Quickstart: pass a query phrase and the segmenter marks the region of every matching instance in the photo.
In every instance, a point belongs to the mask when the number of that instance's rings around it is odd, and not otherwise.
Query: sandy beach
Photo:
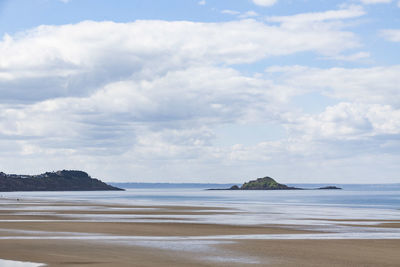
[[[45,266],[397,266],[400,262],[400,239],[395,238],[377,239],[323,238],[327,233],[318,228],[275,224],[245,225],[236,224],[193,222],[193,216],[214,216],[238,213],[238,211],[226,208],[182,206],[137,206],[71,202],[7,199],[0,199],[0,259],[41,263]],[[362,229],[370,227],[385,229],[398,228],[399,221],[374,221],[374,225],[357,225],[357,220],[344,219],[335,221],[339,226],[352,221],[351,227]]]

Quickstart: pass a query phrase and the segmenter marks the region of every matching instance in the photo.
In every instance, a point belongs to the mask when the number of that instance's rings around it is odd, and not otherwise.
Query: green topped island
[[[225,189],[208,189],[211,190],[305,190],[307,189],[288,186],[287,185],[276,182],[273,178],[266,176],[267,177],[259,178],[255,179],[248,182],[245,182],[242,186],[234,185],[232,187]],[[328,190],[337,189],[341,189],[341,188],[334,186],[327,186],[323,187],[317,188],[314,189]]]
[[[86,172],[74,170],[61,170],[63,171],[48,172],[38,175],[29,175],[7,174],[0,172],[0,192],[21,191],[91,191],[114,190],[125,190],[107,184],[97,179],[91,178]]]

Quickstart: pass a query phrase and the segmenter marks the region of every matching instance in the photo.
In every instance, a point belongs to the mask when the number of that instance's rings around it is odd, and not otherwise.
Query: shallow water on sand
[[[236,232],[225,234],[215,232],[198,236],[195,229],[182,235],[171,236],[162,232],[155,235],[141,236],[127,233],[109,234],[102,232],[91,233],[59,231],[55,227],[53,231],[27,229],[0,229],[0,241],[15,240],[22,242],[26,240],[55,240],[73,242],[89,242],[99,244],[135,246],[188,253],[197,256],[200,260],[229,262],[233,264],[258,264],[260,259],[244,254],[237,255],[222,246],[252,240],[311,240],[400,239],[400,190],[372,190],[368,186],[367,190],[312,190],[290,191],[212,191],[197,189],[130,189],[126,191],[80,192],[20,192],[2,193],[0,204],[1,217],[0,222],[5,223],[13,222],[34,224],[55,222],[71,224],[108,222],[155,223],[173,223],[179,229],[180,225],[191,223],[196,227],[201,224],[209,224],[216,228],[217,224],[250,226],[259,225],[271,228],[280,227],[291,230],[310,230],[314,232],[300,233],[296,232],[261,234],[240,234]],[[42,266],[41,265],[8,265],[11,266]]]
[[[67,219],[72,218],[83,221],[124,222],[171,222],[194,223],[229,224],[251,225],[260,224],[281,224],[305,227],[319,227],[322,231],[347,232],[349,225],[356,225],[373,226],[386,220],[394,222],[400,222],[400,188],[394,186],[392,192],[388,186],[379,187],[375,190],[370,186],[353,188],[349,190],[305,190],[273,191],[212,191],[201,189],[129,189],[125,191],[83,192],[18,192],[2,193],[3,197],[10,198],[9,200],[22,199],[18,215],[28,214],[36,209],[41,210],[43,214],[51,214],[52,210],[75,210],[96,209],[96,206],[47,206],[43,204],[38,206],[26,207],[26,199],[44,199],[60,201],[77,202],[85,201],[101,203],[115,203],[131,205],[144,205],[135,209],[153,209],[158,206],[174,205],[183,206],[202,206],[212,210],[191,210],[191,214],[170,215],[142,214],[138,215],[132,214],[70,214],[66,212],[63,216]],[[14,209],[18,202],[12,201],[12,205],[6,201],[1,203],[0,209]],[[228,210],[220,210],[221,207]],[[386,230],[381,229],[383,234]]]
[[[35,267],[44,266],[44,265],[39,263],[25,262],[18,261],[4,260],[0,259],[0,266],[3,267]]]
[[[178,204],[216,206],[228,204],[277,204],[300,205],[316,205],[367,208],[400,209],[400,186],[396,185],[377,185],[374,187],[370,185],[341,185],[345,190],[290,190],[268,191],[237,191],[221,190],[213,191],[196,188],[190,189],[173,188],[157,189],[129,189],[125,191],[102,191],[80,192],[6,192],[0,193],[0,197],[23,198],[46,198],[64,200],[88,200],[114,202],[129,204],[169,205]]]

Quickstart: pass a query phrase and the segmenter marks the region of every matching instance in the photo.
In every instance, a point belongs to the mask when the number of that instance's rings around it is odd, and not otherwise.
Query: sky
[[[84,170],[93,177],[116,182],[243,182],[256,177],[272,176],[281,182],[306,183],[400,183],[400,0],[158,0],[154,1],[90,0],[0,0],[0,170],[7,173],[33,174],[64,169]]]

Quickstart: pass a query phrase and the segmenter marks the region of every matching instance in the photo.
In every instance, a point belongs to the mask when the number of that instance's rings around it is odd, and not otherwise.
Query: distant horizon
[[[107,183],[114,183],[116,184],[121,183],[121,184],[125,183],[152,184],[218,184],[222,185],[235,184],[242,184],[247,181],[268,176],[276,180],[281,183],[290,184],[346,184],[350,185],[365,184],[377,185],[382,184],[400,184],[400,182],[394,182],[372,183],[355,183],[335,182],[331,182],[323,180],[323,182],[316,181],[304,182],[285,182],[278,178],[273,177],[268,175],[266,176],[261,176],[250,178],[241,182],[232,182],[228,180],[225,182],[219,182],[211,181],[199,182],[193,181],[189,178],[178,178],[183,181],[165,181],[169,178],[159,178],[163,180],[157,181],[152,180],[157,178],[150,179],[153,181],[143,181],[131,180],[137,178],[121,178],[124,179],[128,179],[125,181],[117,181],[109,180],[93,176],[88,172],[84,170],[72,169],[61,169],[59,170],[51,170],[38,173],[31,174],[23,173],[7,173],[1,170],[0,169],[0,173],[2,172],[9,175],[23,175],[30,176],[39,175],[48,172],[57,172],[65,170],[70,171],[79,171],[86,172],[90,177],[94,178],[99,179]],[[297,180],[302,180],[301,178]],[[214,180],[218,180],[217,178]]]
[[[196,184],[200,185],[204,184],[205,185],[209,184],[222,185],[227,185],[242,184],[248,181],[244,181],[240,183],[238,182],[215,183],[211,182],[200,182],[202,183],[196,182],[123,182],[105,181],[104,179],[104,182],[112,184],[184,184]],[[320,183],[316,182],[312,183],[300,183],[294,182],[296,183],[288,182],[283,182],[279,181],[277,182],[283,183],[287,185],[300,185],[304,184],[305,185],[310,184],[308,185],[319,184],[323,184],[344,185],[383,185],[400,184],[400,182],[394,183],[344,183],[326,182]]]
[[[20,175],[25,176],[23,175],[30,176],[39,175],[48,172],[57,172],[65,170],[70,171],[79,171],[86,172],[90,177],[102,180],[104,182],[111,184],[183,184],[197,184],[199,185],[204,184],[225,185],[242,184],[245,182],[259,178],[265,177],[267,176],[262,176],[250,178],[241,182],[217,182],[209,181],[201,182],[191,181],[187,181],[188,179],[182,178],[180,179],[184,179],[180,182],[176,181],[165,181],[164,177],[162,181],[152,181],[150,182],[146,181],[142,181],[132,180],[133,178],[125,178],[130,180],[122,181],[116,181],[98,178],[93,176],[89,173],[83,170],[73,169],[61,169],[59,170],[52,170],[39,173],[32,174],[22,173],[7,173],[1,170],[0,171],[8,175]],[[376,183],[355,183],[333,182],[326,181],[320,182],[286,182],[281,180],[274,177],[268,176],[274,179],[278,182],[290,185],[302,184],[306,185],[307,184],[330,184],[353,185],[366,185],[395,184],[400,184],[400,182]]]

